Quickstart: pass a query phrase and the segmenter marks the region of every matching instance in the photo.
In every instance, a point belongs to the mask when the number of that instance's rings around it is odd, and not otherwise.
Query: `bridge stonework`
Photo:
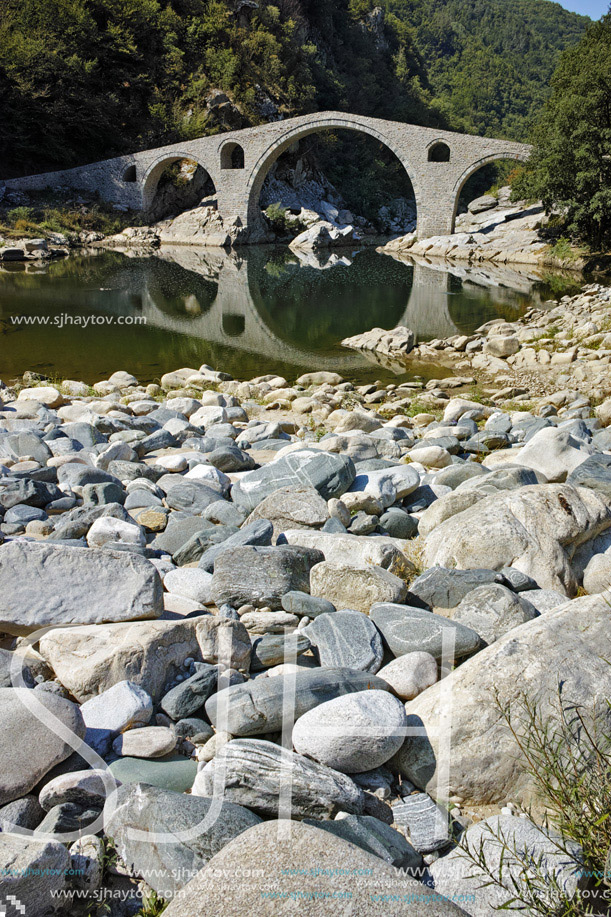
[[[417,232],[420,239],[453,233],[460,193],[468,178],[487,163],[502,159],[526,161],[532,151],[528,145],[337,112],[322,112],[227,133],[174,144],[66,170],[6,180],[6,189],[27,191],[63,188],[98,193],[101,199],[136,210],[147,210],[152,203],[161,174],[169,163],[185,158],[197,161],[215,184],[219,212],[226,224],[236,227],[247,241],[261,236],[262,221],[258,201],[264,180],[274,162],[283,152],[303,138],[320,131],[344,129],[369,135],[387,146],[402,163],[412,182],[417,206]]]

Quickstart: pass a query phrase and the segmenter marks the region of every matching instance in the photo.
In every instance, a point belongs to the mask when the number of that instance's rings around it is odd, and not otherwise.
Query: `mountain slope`
[[[0,176],[64,167],[164,143],[323,108],[345,110],[418,123],[524,138],[530,118],[545,99],[547,82],[560,50],[581,38],[587,20],[545,0],[377,0],[313,0],[4,0],[0,20]]]

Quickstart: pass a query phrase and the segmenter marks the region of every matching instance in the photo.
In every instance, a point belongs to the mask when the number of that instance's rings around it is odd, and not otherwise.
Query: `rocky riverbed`
[[[525,816],[539,805],[535,782],[499,712],[523,694],[548,709],[561,681],[566,701],[599,711],[608,726],[611,552],[611,400],[596,404],[581,393],[567,357],[565,386],[524,403],[462,393],[420,384],[357,387],[333,373],[310,373],[294,382],[272,375],[240,383],[207,366],[180,369],[145,387],[124,370],[90,387],[72,379],[55,384],[31,375],[0,390],[0,633],[0,721],[0,900],[11,894],[35,915],[86,915],[102,900],[114,917],[138,913],[144,900],[169,899],[168,917],[288,913],[297,897],[315,915],[320,895],[344,896],[355,914],[487,915],[510,896],[464,870],[455,845],[485,842],[492,861],[500,855],[491,832],[500,827],[514,849],[504,867],[519,877],[521,851],[545,858],[546,868],[570,897],[577,890],[579,851],[561,855],[548,833]],[[507,362],[490,352],[489,341],[521,341],[499,329],[472,352]],[[608,292],[585,290],[583,302],[600,304]],[[597,312],[584,333],[605,335]],[[573,310],[563,304],[553,321],[573,321]]]

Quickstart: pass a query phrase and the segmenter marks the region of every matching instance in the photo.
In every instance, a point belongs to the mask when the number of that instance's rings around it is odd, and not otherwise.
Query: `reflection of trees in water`
[[[160,311],[168,315],[194,317],[206,314],[211,308],[217,296],[218,283],[187,270],[172,262],[155,259],[147,259],[146,270],[146,284],[149,294]]]
[[[248,256],[248,275],[250,291],[258,311],[267,326],[283,340],[299,342],[300,347],[318,350],[333,347],[341,338],[365,331],[377,325],[390,328],[396,325],[405,311],[411,287],[412,268],[370,250],[365,250],[356,254],[350,267],[339,265],[329,270],[318,270],[314,267],[301,264],[295,255],[283,253],[250,252]]]

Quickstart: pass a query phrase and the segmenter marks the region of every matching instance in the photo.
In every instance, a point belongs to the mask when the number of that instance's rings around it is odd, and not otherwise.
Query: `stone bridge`
[[[21,190],[70,189],[98,193],[101,199],[136,210],[148,210],[152,204],[160,177],[170,163],[184,159],[194,160],[206,171],[215,185],[218,208],[226,226],[233,226],[245,240],[256,241],[262,227],[259,197],[265,179],[272,165],[281,154],[303,138],[321,131],[345,129],[371,136],[391,150],[403,165],[412,183],[417,207],[418,234],[421,239],[453,233],[460,193],[467,180],[484,165],[502,159],[526,161],[532,148],[524,144],[457,133],[338,112],[322,112],[246,129],[174,144],[67,170],[8,180],[5,184],[8,189]]]

